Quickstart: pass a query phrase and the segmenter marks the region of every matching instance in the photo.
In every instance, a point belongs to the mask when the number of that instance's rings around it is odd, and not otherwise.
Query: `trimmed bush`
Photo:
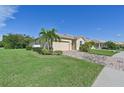
[[[102,47],[102,49],[109,49],[106,47]]]
[[[32,47],[30,46],[26,46],[26,50],[32,50]]]
[[[52,55],[53,53],[54,52],[47,49],[42,49],[41,53],[44,55]]]
[[[34,47],[32,48],[34,52],[36,52],[40,54],[42,54],[42,48],[38,47]]]
[[[63,53],[64,52],[57,50],[59,51],[54,51],[53,54],[56,55],[62,55]]]
[[[38,48],[32,48],[33,50],[34,51],[40,54],[45,55],[62,55],[63,52],[58,50],[59,51],[55,51],[49,50],[45,48],[45,49],[37,47]]]

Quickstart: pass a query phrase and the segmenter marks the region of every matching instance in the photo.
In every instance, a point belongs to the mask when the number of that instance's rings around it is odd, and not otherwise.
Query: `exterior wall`
[[[80,44],[80,42],[81,40],[83,45],[85,42],[83,38],[79,38],[78,40],[77,38],[76,45],[76,50],[79,50]]]

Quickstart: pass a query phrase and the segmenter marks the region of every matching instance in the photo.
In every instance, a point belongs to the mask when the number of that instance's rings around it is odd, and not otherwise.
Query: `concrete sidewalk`
[[[124,58],[124,51],[121,51],[121,52],[114,55],[111,57],[115,57]]]
[[[91,86],[94,87],[124,87],[124,71],[116,70],[106,66],[105,68],[104,66],[104,68],[97,78],[93,85]]]
[[[95,87],[124,87],[124,71],[115,69],[113,68],[111,68],[107,66],[106,67],[105,66],[101,72],[92,86]],[[124,52],[123,51],[119,53],[118,53],[111,57],[116,58],[120,58],[121,59],[122,58],[123,60],[124,56]]]

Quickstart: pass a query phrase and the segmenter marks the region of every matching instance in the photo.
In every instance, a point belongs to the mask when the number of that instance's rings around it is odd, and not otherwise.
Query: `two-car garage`
[[[56,50],[67,51],[71,50],[71,44],[68,42],[53,42],[53,50],[55,51]]]

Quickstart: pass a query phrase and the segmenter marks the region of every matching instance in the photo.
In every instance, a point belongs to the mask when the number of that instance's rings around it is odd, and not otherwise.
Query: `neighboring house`
[[[40,41],[38,37],[36,40],[35,38],[35,41],[29,44],[29,46],[36,47],[41,47]]]
[[[82,36],[75,36],[64,34],[58,34],[60,37],[60,41],[56,42],[53,42],[53,48],[54,52],[56,50],[66,51],[75,50],[79,50],[80,45],[84,44],[86,41],[86,39]],[[39,46],[37,47],[41,46],[42,48],[42,45],[39,40],[40,39],[36,39],[36,41],[31,43],[30,46],[34,47],[35,46]],[[47,45],[46,46],[47,48]]]
[[[124,42],[113,42],[118,45],[124,46]]]
[[[107,46],[105,44],[106,41],[100,40],[93,40],[91,41],[95,42],[95,48],[97,49],[101,49]]]

